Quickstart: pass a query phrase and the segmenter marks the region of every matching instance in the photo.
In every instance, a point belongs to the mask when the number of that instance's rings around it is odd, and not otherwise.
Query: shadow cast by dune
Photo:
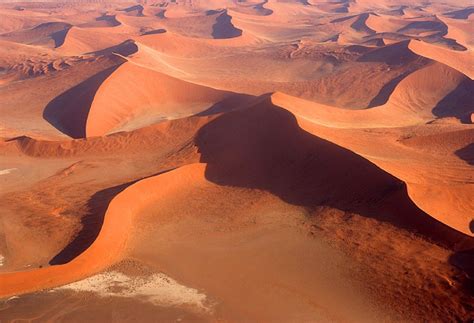
[[[242,35],[242,31],[234,26],[231,21],[232,17],[226,13],[228,12],[225,11],[217,17],[215,23],[212,27],[212,37],[216,39],[221,39],[232,38],[237,37]]]
[[[112,27],[119,26],[121,23],[117,20],[115,15],[109,15],[105,14],[100,17],[96,18],[96,21],[104,21],[109,23],[110,25],[108,26]]]
[[[135,6],[131,6],[124,9],[119,10],[125,12],[128,14],[130,14],[139,17],[144,17],[143,10],[144,12],[144,7],[141,5],[133,5]]]
[[[118,68],[120,64],[109,68],[93,76],[63,93],[48,103],[43,112],[43,118],[61,132],[73,138],[84,138],[86,135],[85,131],[87,119],[92,102],[97,91],[101,84]]]
[[[134,40],[127,40],[117,45],[106,48],[98,51],[86,53],[87,54],[93,54],[96,56],[105,55],[118,54],[126,57],[135,53],[138,52],[138,47],[135,42]]]
[[[55,43],[55,48],[57,48],[63,45],[65,41],[66,37],[67,34],[72,26],[68,27],[63,30],[58,31],[52,34],[51,37]]]
[[[382,87],[378,94],[371,100],[368,106],[368,108],[372,108],[378,106],[380,106],[388,102],[389,99],[391,95],[399,83],[406,77],[410,74],[411,74],[411,70],[407,72],[402,74],[393,79]]]
[[[463,272],[464,276],[461,279],[462,288],[464,288],[469,295],[474,295],[474,248],[470,248],[472,249],[468,249],[453,253],[448,260],[450,264],[456,267]],[[474,306],[467,300],[464,305],[469,311],[474,311]],[[474,229],[470,230],[474,233]]]
[[[50,260],[49,265],[61,265],[69,262],[87,250],[97,238],[102,228],[105,214],[110,203],[116,196],[128,187],[143,179],[163,174],[173,170],[173,168],[152,175],[119,185],[102,190],[94,194],[88,201],[87,206],[89,211],[81,220],[82,228],[75,238],[62,250]]]
[[[255,96],[235,93],[229,97],[224,99],[221,101],[217,102],[205,110],[194,115],[196,116],[208,116],[216,114],[229,112],[243,107],[254,101],[256,98]]]
[[[68,263],[82,253],[95,241],[101,230],[106,210],[111,200],[118,194],[129,186],[135,183],[137,181],[133,181],[97,192],[92,196],[87,205],[90,212],[81,219],[82,229],[77,235],[63,250],[50,260],[49,265],[58,265]]]
[[[414,21],[396,31],[399,33],[406,34],[412,34],[416,35],[428,32],[432,32],[438,34],[436,35],[442,36],[446,35],[448,30],[448,26],[440,21]]]
[[[368,52],[359,58],[358,59],[359,62],[379,62],[384,63],[388,65],[399,65],[408,64],[417,60],[419,56],[411,51],[408,47],[409,43],[409,40],[404,40],[397,43],[374,49]],[[379,37],[383,37],[382,34],[377,34]]]
[[[474,165],[474,143],[471,143],[465,147],[460,149],[455,152],[456,156],[463,160],[470,165]],[[471,223],[471,230],[474,234],[474,221],[472,222]]]
[[[460,241],[467,241],[468,237],[439,222],[418,208],[409,197],[404,183],[357,154],[313,135],[300,128],[295,117],[289,112],[273,105],[268,99],[253,107],[224,114],[201,128],[196,137],[196,144],[201,154],[201,162],[207,163],[205,175],[207,179],[219,185],[241,187],[268,191],[290,204],[302,206],[310,209],[320,206],[327,206],[388,222],[396,226],[419,234],[429,239],[448,246],[453,246]]]
[[[272,14],[273,14],[273,10],[264,7],[268,2],[268,0],[266,0],[261,3],[257,4],[254,6],[253,7],[258,13],[259,15],[264,16],[268,16]]]
[[[149,31],[143,33],[143,35],[147,35],[162,34],[166,32],[166,30],[161,28],[159,29],[157,29]]]
[[[444,14],[444,15],[453,19],[460,19],[464,20],[468,19],[470,15],[474,13],[474,7],[468,7],[470,8],[460,9],[462,10],[451,11]]]
[[[467,79],[460,84],[450,93],[439,102],[436,105],[432,110],[432,113],[438,117],[454,117],[458,119],[463,123],[471,123],[471,113],[474,113],[474,101],[472,97],[472,93],[474,93],[474,81]]]

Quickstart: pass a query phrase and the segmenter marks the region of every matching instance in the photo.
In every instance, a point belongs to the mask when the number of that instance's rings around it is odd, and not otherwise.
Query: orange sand
[[[0,316],[9,321],[38,319],[85,322],[177,320],[242,322],[255,321],[390,321],[466,321],[472,318],[472,295],[474,232],[474,106],[472,4],[468,1],[332,1],[268,0],[156,1],[70,0],[62,2],[4,2],[0,3]]]

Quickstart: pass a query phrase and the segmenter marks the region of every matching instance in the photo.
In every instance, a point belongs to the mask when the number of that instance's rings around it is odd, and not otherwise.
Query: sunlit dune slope
[[[0,2],[0,304],[0,320],[99,321],[130,320],[141,321],[268,322],[319,321],[396,322],[468,322],[471,318],[474,236],[474,135],[473,6],[469,0],[206,0],[111,0],[17,1]]]

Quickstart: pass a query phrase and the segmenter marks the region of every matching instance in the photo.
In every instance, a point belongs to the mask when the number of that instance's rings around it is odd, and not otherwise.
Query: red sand
[[[0,6],[0,192],[0,321],[12,322],[20,319],[61,320],[72,322],[99,321],[289,321],[468,321],[472,312],[474,193],[473,62],[472,11],[468,1],[429,2],[356,0],[339,2],[282,0],[236,2],[226,0],[173,2],[83,1],[58,2],[3,2]]]

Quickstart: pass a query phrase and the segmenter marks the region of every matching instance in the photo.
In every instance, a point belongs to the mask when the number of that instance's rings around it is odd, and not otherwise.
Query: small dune
[[[121,25],[121,23],[117,20],[115,15],[106,15],[106,14],[99,17],[95,18],[95,21],[91,22],[88,22],[84,24],[79,25],[79,27],[84,28],[96,28],[111,27],[115,27]]]
[[[68,32],[72,26],[68,23],[56,22],[47,22],[34,27],[32,29],[17,31],[0,35],[1,39],[20,43],[30,45],[35,45],[56,48],[62,46],[65,40],[66,36]]]
[[[474,70],[473,65],[469,62],[472,62],[474,55],[471,51],[463,52],[454,51],[450,50],[434,45],[418,41],[410,41],[409,46],[411,50],[419,55],[438,61],[454,68],[463,73],[472,79],[474,78]]]

